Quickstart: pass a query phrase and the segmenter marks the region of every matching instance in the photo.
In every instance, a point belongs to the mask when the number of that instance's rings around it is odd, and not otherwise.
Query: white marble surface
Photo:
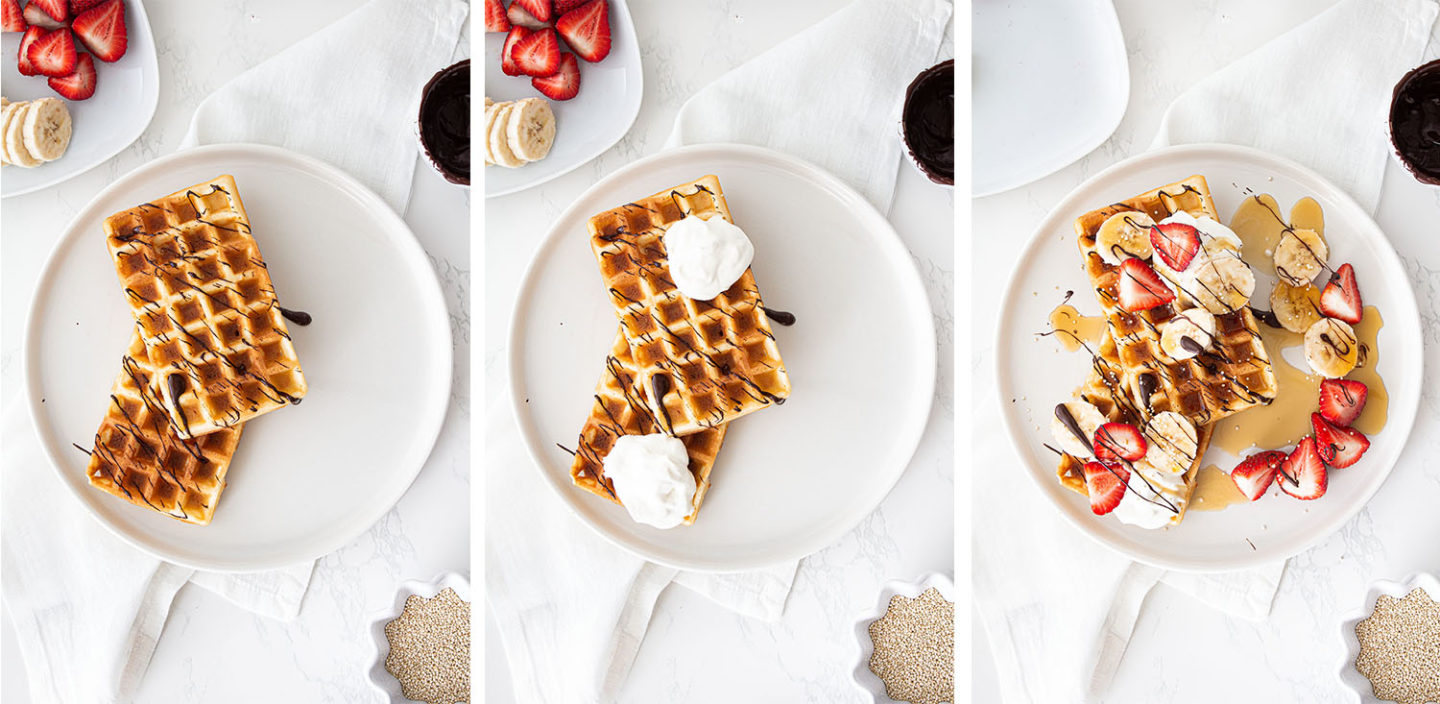
[[[1403,260],[1419,300],[1426,347],[1424,380],[1386,380],[1390,383],[1423,383],[1425,391],[1405,456],[1371,503],[1341,530],[1290,561],[1268,621],[1258,622],[1229,618],[1162,585],[1149,596],[1106,702],[1280,701],[1351,702],[1335,674],[1344,653],[1337,629],[1342,614],[1358,606],[1370,581],[1421,571],[1440,572],[1440,515],[1434,508],[1440,501],[1440,340],[1440,253],[1434,225],[1440,217],[1440,189],[1422,187],[1392,162],[1387,172],[1377,219]],[[1081,161],[1032,185],[974,202],[973,230],[1002,236],[974,239],[975,345],[974,383],[977,396],[992,388],[993,326],[999,311],[984,307],[982,293],[997,290],[1013,267],[1020,248],[1048,210],[1081,181],[1120,159],[1146,150],[1169,103],[1190,84],[1331,6],[1334,0],[1287,0],[1264,3],[1230,0],[1177,3],[1116,0],[1129,55],[1132,83],[1128,113],[1113,138]],[[974,702],[1001,702],[985,634],[973,634]],[[976,540],[1002,526],[975,527]],[[1044,500],[1035,492],[1022,500]]]
[[[368,625],[374,612],[389,607],[400,581],[430,578],[444,571],[469,572],[470,263],[467,195],[418,163],[412,196],[405,218],[434,261],[449,305],[455,344],[454,386],[447,420],[427,465],[400,503],[365,535],[319,560],[297,621],[288,624],[252,615],[203,590],[189,585],[180,591],[136,700],[144,702],[380,702],[364,678],[371,658]],[[62,185],[3,201],[3,322],[0,327],[0,405],[16,397],[19,389],[21,330],[35,276],[61,227],[97,192],[119,176],[178,147],[197,103],[227,80],[364,4],[362,0],[249,0],[239,3],[201,3],[154,0],[146,4],[158,46],[161,83],[159,106],[151,125],[136,143],[105,164]],[[25,674],[8,615],[3,624],[3,702],[29,702]]]
[[[774,624],[740,617],[681,587],[671,586],[661,596],[621,702],[809,701],[830,703],[867,701],[848,680],[853,663],[851,618],[871,606],[882,582],[937,571],[953,574],[953,365],[953,196],[903,165],[890,219],[914,256],[928,287],[941,343],[935,410],[910,468],[879,509],[838,542],[802,562],[782,619]],[[645,99],[630,135],[593,162],[564,177],[525,192],[487,201],[485,220],[485,378],[487,395],[503,391],[505,327],[520,276],[548,222],[597,179],[630,162],[661,149],[683,100],[721,74],[843,6],[847,0],[777,3],[757,0],[699,3],[631,0],[644,65]],[[512,702],[506,659],[493,628],[487,631],[486,668],[488,702]]]

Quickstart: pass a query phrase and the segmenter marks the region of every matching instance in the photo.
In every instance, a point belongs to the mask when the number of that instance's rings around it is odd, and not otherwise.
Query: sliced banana
[[[1331,318],[1323,318],[1316,322],[1306,331],[1304,341],[1304,350],[1307,362],[1316,373],[1329,378],[1341,378],[1354,369],[1358,361],[1358,340],[1352,328],[1345,322]]]
[[[1057,406],[1051,422],[1052,436],[1064,451],[1078,458],[1085,458],[1093,455],[1093,438],[1096,430],[1108,420],[1094,405],[1084,401],[1071,401]],[[1083,442],[1061,418],[1060,406],[1068,410],[1085,439]]]
[[[1148,214],[1136,211],[1125,211],[1113,215],[1102,224],[1096,235],[1097,247],[1103,260],[1112,265],[1118,265],[1126,258],[1150,259],[1153,252],[1149,237],[1149,230],[1155,223]]]
[[[1203,308],[1191,308],[1179,313],[1164,324],[1161,333],[1160,344],[1163,352],[1173,360],[1183,360],[1195,357],[1202,351],[1211,349],[1214,345],[1214,338],[1217,328],[1217,322],[1213,314]]]
[[[22,132],[23,125],[27,115],[33,103],[22,103],[10,107],[13,111],[6,125],[4,140],[6,154],[14,164],[26,168],[32,168],[43,163],[31,155],[25,147]]]
[[[489,135],[494,123],[494,119],[499,108],[505,103],[496,103],[492,101],[486,105],[485,112],[485,119],[482,134],[485,138],[484,156],[486,165],[495,163],[489,144]]]
[[[1247,305],[1255,287],[1254,274],[1243,260],[1229,252],[1205,257],[1196,268],[1192,285],[1187,290],[1189,296],[1211,313],[1217,315],[1233,312]]]
[[[1283,328],[1291,332],[1303,334],[1322,317],[1319,307],[1321,290],[1312,284],[1297,287],[1280,280],[1275,284],[1270,296],[1271,309]]]
[[[1322,237],[1311,229],[1290,229],[1284,233],[1275,248],[1273,259],[1277,276],[1283,281],[1295,286],[1303,286],[1313,281],[1323,270],[1328,257],[1328,246]]]
[[[71,114],[63,101],[47,97],[32,102],[21,131],[24,146],[34,158],[47,162],[60,158],[68,148],[72,132]]]
[[[3,137],[8,127],[9,122],[17,106],[6,99],[4,106],[0,106],[0,164],[8,165],[13,164],[7,152],[4,148],[4,141]]]
[[[516,156],[528,162],[536,161],[544,158],[548,153],[554,140],[556,129],[556,120],[548,101],[538,98],[528,98],[517,102],[512,109],[506,125],[506,137],[508,145]]]
[[[522,166],[525,162],[517,157],[510,148],[506,136],[506,127],[510,113],[514,107],[514,103],[506,103],[496,107],[496,112],[493,118],[493,123],[488,134],[488,144],[491,155],[496,164],[508,168],[514,168]]]
[[[1188,471],[1199,453],[1197,428],[1184,416],[1171,410],[1155,414],[1143,429],[1147,440],[1147,453],[1144,460],[1156,468],[1167,470],[1173,474],[1183,474]]]

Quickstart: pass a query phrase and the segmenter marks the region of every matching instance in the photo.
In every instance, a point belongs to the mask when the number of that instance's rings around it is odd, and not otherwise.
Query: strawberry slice
[[[512,7],[518,6],[528,14],[540,22],[547,24],[551,22],[555,17],[553,7],[550,0],[513,0]]]
[[[55,22],[62,24],[68,21],[70,18],[69,8],[67,0],[29,0],[26,9],[34,8],[42,12]]]
[[[599,62],[608,56],[611,48],[611,30],[608,18],[608,5],[606,0],[592,0],[587,3],[561,16],[556,23],[556,29],[578,56],[592,63]]]
[[[65,26],[64,22],[55,20],[44,10],[34,2],[30,2],[22,12],[22,18],[29,27],[40,27],[47,30],[52,30]]]
[[[31,76],[38,75],[39,71],[29,59],[29,49],[35,42],[46,34],[47,30],[39,26],[32,26],[26,29],[20,41],[17,60],[17,69],[22,75]]]
[[[79,39],[99,60],[113,63],[125,55],[128,45],[128,36],[125,20],[125,8],[122,0],[108,0],[76,17],[71,27]]]
[[[1097,515],[1104,515],[1114,510],[1124,496],[1129,478],[1129,470],[1123,466],[1092,461],[1084,464],[1083,471],[1092,512]]]
[[[1261,498],[1275,480],[1278,469],[1287,456],[1283,451],[1264,451],[1246,458],[1232,470],[1230,477],[1240,492],[1253,502]]]
[[[508,21],[514,26],[524,27],[533,31],[546,28],[550,26],[548,22],[539,20],[519,2],[512,2],[506,13]]]
[[[484,15],[485,32],[509,32],[511,24],[506,15],[506,10],[501,0],[485,0]]]
[[[1096,430],[1093,441],[1095,455],[1098,459],[1113,461],[1119,459],[1138,461],[1146,455],[1148,443],[1138,428],[1133,425],[1125,423],[1111,422],[1101,426]]]
[[[1176,294],[1152,267],[1139,259],[1130,258],[1123,261],[1121,265],[1118,286],[1118,303],[1124,311],[1132,312],[1151,309],[1175,300]]]
[[[1337,426],[1331,423],[1318,413],[1312,413],[1311,418],[1317,452],[1322,462],[1334,468],[1346,468],[1355,464],[1370,447],[1370,442],[1366,436],[1353,428]]]
[[[1325,495],[1328,485],[1328,477],[1326,467],[1319,458],[1314,437],[1306,436],[1281,464],[1274,480],[1286,494],[1301,500],[1313,500]]]
[[[502,72],[511,76],[520,76],[522,72],[512,59],[514,46],[520,41],[531,34],[531,30],[517,24],[508,33],[501,51],[501,64]]]
[[[87,99],[94,95],[96,88],[96,76],[93,57],[87,53],[79,53],[75,70],[71,75],[63,77],[53,77],[48,79],[48,85],[60,95],[72,101],[78,101]]]
[[[1154,252],[1175,272],[1185,271],[1201,248],[1200,232],[1193,226],[1179,222],[1158,224],[1150,228],[1149,237]]]
[[[1329,317],[1336,318],[1352,325],[1360,323],[1363,315],[1363,306],[1352,264],[1346,263],[1336,270],[1322,292],[1319,306],[1322,313]]]
[[[580,77],[577,60],[574,54],[566,52],[560,55],[560,64],[559,69],[555,75],[548,77],[539,77],[531,79],[532,86],[550,99],[558,101],[573,99],[578,93],[580,85]]]
[[[554,13],[558,18],[587,3],[590,0],[554,0]]]
[[[27,26],[18,0],[3,0],[0,4],[0,28],[5,32],[22,32],[26,30]]]
[[[69,0],[69,8],[72,16],[77,16],[85,11],[102,4],[106,0]]]
[[[1319,393],[1319,412],[1327,420],[1334,424],[1347,427],[1352,425],[1362,412],[1368,395],[1368,389],[1363,382],[1345,379],[1326,379],[1321,382]]]
[[[26,52],[31,64],[39,74],[51,77],[62,77],[74,72],[77,60],[74,40],[69,30],[63,27],[49,32],[32,42]]]
[[[554,29],[547,28],[530,34],[516,42],[511,52],[511,61],[521,73],[534,77],[547,77],[555,74],[559,67],[560,56],[559,43]]]

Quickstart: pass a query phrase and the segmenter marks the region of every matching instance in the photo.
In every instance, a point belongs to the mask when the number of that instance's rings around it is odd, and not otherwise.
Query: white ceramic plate
[[[211,570],[252,571],[298,563],[331,552],[366,530],[399,500],[428,457],[448,404],[452,353],[449,320],[437,280],[427,257],[402,220],[369,190],[331,166],[280,149],[253,145],[215,145],[187,150],[154,161],[117,180],[80,212],[62,234],[40,276],[27,325],[23,354],[29,404],[40,438],[59,478],[100,522],[137,547],[175,563]],[[247,422],[211,525],[195,526],[131,505],[88,486],[85,474],[88,457],[70,443],[90,448],[134,323],[103,241],[102,222],[107,215],[225,173],[234,175],[283,305],[312,314],[311,326],[290,326],[310,390],[302,403]]]
[[[1127,108],[1130,81],[1125,45],[1111,0],[1078,0],[1058,3],[1041,0],[978,0],[972,4],[972,194],[977,197],[995,194],[1038,180],[1070,164],[1099,146],[1115,131]]]
[[[580,197],[554,222],[525,275],[517,298],[508,347],[512,399],[519,425],[536,466],[564,502],[605,538],[653,561],[686,569],[721,571],[751,569],[805,556],[838,539],[879,505],[909,463],[929,413],[935,378],[935,332],[927,298],[911,257],[886,220],[857,193],[818,168],[769,150],[737,145],[700,145],[672,150],[638,161],[606,177]],[[717,174],[735,219],[755,244],[754,272],[767,304],[798,316],[794,327],[773,327],[794,388],[788,402],[733,422],[712,474],[712,485],[695,524],[664,531],[632,522],[624,509],[571,485],[571,456],[555,444],[572,447],[593,402],[593,392],[618,325],[588,243],[586,220],[592,215],[707,174]]]
[[[1153,151],[1112,166],[1075,189],[1044,220],[1021,255],[1002,304],[996,351],[999,391],[1005,424],[1022,464],[1043,494],[1079,531],[1136,560],[1168,568],[1199,571],[1227,570],[1274,562],[1296,554],[1338,529],[1376,493],[1401,453],[1417,412],[1422,365],[1421,332],[1415,299],[1400,261],[1375,222],[1347,195],[1308,168],[1252,149],[1226,145],[1193,145]],[[1076,292],[1071,302],[1086,315],[1100,314],[1074,244],[1073,219],[1083,213],[1195,174],[1205,175],[1223,222],[1227,223],[1249,190],[1273,195],[1286,213],[1297,199],[1310,195],[1322,205],[1332,263],[1353,263],[1366,306],[1375,306],[1386,321],[1378,336],[1381,375],[1390,394],[1388,422],[1363,459],[1352,468],[1330,471],[1328,493],[1318,501],[1299,501],[1274,491],[1259,501],[1212,512],[1190,510],[1179,527],[1150,531],[1124,525],[1112,516],[1094,517],[1085,498],[1062,487],[1055,478],[1056,456],[1041,443],[1054,443],[1049,429],[1054,405],[1066,400],[1088,373],[1091,359],[1083,352],[1066,353],[1055,339],[1035,336],[1048,328],[1048,315],[1069,289]],[[1214,447],[1204,462],[1228,469],[1238,460]],[[1257,296],[1268,296],[1274,276],[1257,269]]]
[[[639,48],[626,0],[609,0],[609,20],[612,31],[612,51],[603,61],[594,64],[578,59],[581,80],[579,94],[569,101],[550,101],[557,118],[557,133],[550,152],[545,159],[514,169],[497,166],[485,166],[484,185],[486,197],[505,195],[527,189],[565,174],[595,158],[619,141],[629,130],[639,112],[643,91],[643,80]],[[485,35],[484,71],[486,96],[498,101],[544,96],[532,86],[528,76],[506,76],[500,69],[500,53],[506,34],[492,32]],[[561,39],[562,51],[568,51]]]
[[[127,52],[119,61],[112,63],[96,61],[96,93],[88,100],[67,102],[73,121],[72,141],[65,155],[55,161],[30,169],[5,165],[0,182],[0,193],[7,197],[24,194],[54,185],[87,171],[111,158],[136,140],[149,124],[157,106],[159,83],[155,44],[144,6],[139,0],[126,0]],[[48,85],[44,76],[24,76],[18,72],[16,60],[21,33],[5,33],[0,41],[0,75],[6,99],[17,101],[59,96]]]

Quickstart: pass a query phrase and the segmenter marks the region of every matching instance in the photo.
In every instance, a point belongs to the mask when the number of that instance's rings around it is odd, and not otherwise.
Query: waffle
[[[137,326],[111,393],[111,402],[96,435],[87,470],[90,485],[134,504],[164,513],[186,522],[202,525],[209,524],[241,433],[240,424],[193,439],[180,438],[161,400],[154,394],[151,379],[155,376]]]
[[[1124,386],[1146,419],[1158,412],[1174,411],[1188,417],[1198,429],[1256,405],[1269,405],[1279,388],[1253,313],[1247,306],[1216,316],[1217,329],[1213,350],[1187,360],[1172,360],[1160,348],[1160,329],[1179,312],[1174,303],[1130,314],[1118,306],[1119,267],[1106,263],[1098,252],[1096,233],[1108,217],[1122,211],[1143,211],[1158,222],[1179,210],[1219,220],[1204,177],[1198,175],[1080,216],[1074,225],[1089,277],[1104,314],[1117,351],[1116,362],[1123,377]]]
[[[269,411],[300,401],[307,387],[267,270],[256,244],[233,178],[227,175],[110,216],[105,222],[106,241],[140,329],[152,367],[168,371],[151,382],[181,437],[196,437],[234,426]]]
[[[618,333],[606,362],[606,369],[596,389],[594,406],[580,433],[571,470],[572,479],[577,486],[620,504],[613,486],[603,473],[603,461],[617,438],[623,435],[643,435],[661,432],[660,425],[644,395],[636,386],[639,376],[632,357],[630,345],[623,334]],[[693,524],[709,485],[709,476],[728,426],[722,425],[682,437],[690,459],[689,469],[695,478],[697,487],[692,504],[692,512],[685,519],[685,524]]]
[[[680,437],[716,427],[770,405],[784,403],[791,386],[750,269],[726,291],[710,301],[697,301],[682,295],[670,280],[662,236],[668,227],[688,215],[731,218],[718,179],[712,175],[593,216],[588,222],[592,247],[640,376],[638,385],[653,408],[663,408],[664,432]]]

